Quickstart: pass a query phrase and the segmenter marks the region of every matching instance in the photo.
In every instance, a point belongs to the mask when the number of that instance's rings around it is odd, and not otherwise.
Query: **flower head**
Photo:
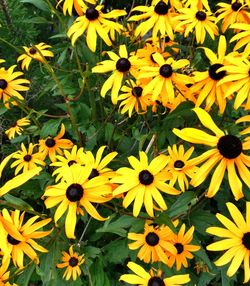
[[[65,128],[63,123],[61,126],[61,129],[58,135],[54,137],[49,136],[47,139],[40,139],[39,142],[39,153],[45,158],[48,154],[51,161],[54,162],[56,161],[56,153],[62,155],[63,153],[61,149],[69,149],[73,147],[73,143],[71,140],[61,138],[63,137],[65,133]]]
[[[18,100],[22,101],[24,99],[22,95],[18,92],[21,91],[25,91],[29,90],[29,87],[22,84],[28,84],[31,82],[27,80],[19,77],[23,75],[23,73],[21,72],[14,72],[16,65],[12,66],[7,70],[4,68],[0,68],[0,98],[3,102],[6,108],[10,108],[10,103],[14,105],[18,105]]]
[[[68,280],[72,277],[74,281],[81,275],[81,270],[79,266],[84,263],[85,259],[84,258],[84,254],[79,256],[78,253],[74,252],[73,250],[73,246],[70,246],[68,253],[64,251],[62,253],[62,263],[57,264],[58,269],[59,268],[63,268],[67,267],[63,275],[63,279],[64,277],[67,281]]]
[[[57,6],[64,2],[63,5],[63,14],[65,15],[68,13],[71,17],[73,8],[74,6],[74,8],[78,14],[79,15],[83,15],[82,7],[84,6],[84,2],[87,2],[91,4],[96,4],[96,0],[60,0],[57,5]]]
[[[250,253],[250,202],[246,202],[246,219],[244,219],[241,211],[232,203],[228,202],[226,205],[231,216],[232,220],[229,219],[225,216],[219,213],[216,214],[217,219],[219,220],[224,227],[220,227],[214,226],[207,228],[206,232],[222,239],[213,243],[207,246],[207,250],[212,251],[226,251],[220,258],[215,261],[215,266],[222,266],[228,264],[230,261],[230,265],[227,271],[227,275],[231,277],[236,273],[243,261],[243,266],[245,274],[244,277],[244,283],[247,283],[250,279],[250,266],[249,268]]]
[[[120,281],[121,280],[133,285],[148,286],[177,286],[185,284],[189,282],[190,280],[189,274],[173,275],[175,276],[168,277],[164,277],[164,273],[160,270],[156,272],[152,269],[149,273],[144,270],[141,266],[133,262],[129,262],[128,265],[129,269],[133,271],[136,274],[125,274],[120,277]]]
[[[228,173],[228,179],[230,187],[236,200],[240,199],[244,196],[242,190],[242,183],[240,178],[244,181],[247,186],[250,187],[250,172],[248,167],[250,166],[250,157],[243,152],[250,149],[249,143],[247,146],[247,142],[242,141],[237,136],[229,134],[225,134],[222,130],[218,128],[208,113],[200,108],[194,108],[193,110],[197,115],[202,125],[213,132],[215,135],[209,134],[201,130],[194,128],[185,128],[181,130],[175,129],[173,131],[177,136],[189,142],[197,144],[202,144],[210,147],[210,150],[206,151],[201,155],[191,160],[192,163],[199,164],[206,161],[195,174],[190,183],[195,187],[199,186],[203,182],[214,167],[217,166],[213,172],[212,178],[206,196],[210,198],[214,196],[218,191],[227,169]]]
[[[112,52],[107,52],[107,53],[111,60],[106,60],[99,63],[96,67],[92,68],[92,73],[105,73],[111,71],[113,72],[111,76],[106,80],[102,87],[101,92],[101,96],[105,98],[107,91],[111,89],[111,99],[113,104],[116,104],[118,99],[118,94],[120,89],[122,85],[123,78],[128,74],[135,75],[137,71],[135,65],[136,57],[134,56],[129,57],[127,50],[125,45],[121,45],[119,48],[119,56]]]
[[[18,119],[12,127],[5,131],[5,133],[8,137],[10,140],[14,138],[16,134],[21,135],[23,132],[23,128],[21,127],[30,125],[30,120],[25,117],[24,118]]]
[[[61,181],[56,185],[48,186],[45,191],[44,196],[46,197],[45,204],[47,208],[51,208],[59,204],[54,216],[55,223],[63,216],[63,214],[67,211],[65,223],[65,229],[67,237],[71,238],[75,238],[75,229],[77,217],[77,213],[83,214],[84,210],[91,216],[98,220],[105,220],[97,211],[92,203],[102,203],[107,201],[107,196],[112,195],[112,189],[107,178],[104,176],[100,176],[88,179],[92,170],[91,166],[82,166],[78,164],[73,164],[64,173]]]
[[[47,49],[52,47],[51,46],[46,44],[42,42],[43,43],[40,43],[31,47],[22,46],[24,47],[25,53],[19,56],[17,60],[17,62],[22,62],[21,67],[23,71],[24,69],[28,70],[30,64],[32,60],[32,59],[36,60],[40,62],[44,62],[43,56],[44,57],[52,57],[54,56],[53,52],[52,52]],[[42,57],[41,55],[42,53]]]
[[[139,214],[141,209],[144,203],[147,213],[152,217],[154,216],[153,206],[154,206],[153,200],[157,203],[161,210],[166,210],[167,206],[160,192],[161,191],[168,194],[177,195],[180,193],[179,191],[165,183],[171,176],[167,177],[165,173],[164,176],[161,172],[168,162],[168,158],[164,155],[160,155],[156,157],[149,163],[146,153],[141,151],[140,154],[140,160],[139,160],[133,156],[129,156],[128,160],[132,168],[125,167],[119,168],[116,172],[117,176],[111,179],[111,182],[121,184],[114,191],[113,195],[115,196],[123,193],[127,193],[126,194],[123,201],[123,205],[126,209],[134,200],[133,214],[136,218]]]

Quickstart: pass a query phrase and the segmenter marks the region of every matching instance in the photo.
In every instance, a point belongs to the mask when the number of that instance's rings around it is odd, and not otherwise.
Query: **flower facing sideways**
[[[57,264],[57,268],[63,268],[67,267],[63,275],[63,279],[64,277],[67,281],[68,280],[72,277],[74,281],[81,275],[81,270],[79,266],[84,263],[85,259],[84,258],[84,254],[79,256],[78,253],[74,252],[73,250],[73,246],[70,246],[69,251],[68,253],[64,251],[62,253],[62,263]]]
[[[227,273],[228,276],[231,277],[235,274],[243,262],[244,274],[244,283],[249,282],[250,278],[250,268],[249,264],[250,258],[250,202],[246,202],[246,219],[244,219],[241,211],[232,203],[228,202],[226,205],[232,218],[232,221],[225,216],[219,213],[216,214],[217,219],[219,220],[224,227],[220,227],[214,226],[207,228],[206,232],[222,239],[213,243],[207,246],[207,250],[212,251],[226,251],[220,258],[215,261],[215,266],[222,266],[230,263]]]
[[[16,134],[21,135],[23,132],[23,128],[21,127],[25,126],[30,125],[30,120],[24,117],[25,118],[18,119],[12,127],[5,131],[5,133],[8,137],[10,140],[14,138]]]

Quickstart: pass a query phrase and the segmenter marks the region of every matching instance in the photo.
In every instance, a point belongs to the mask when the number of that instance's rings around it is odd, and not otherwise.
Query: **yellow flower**
[[[110,31],[110,29],[113,29],[119,33],[123,28],[121,24],[115,22],[107,19],[115,19],[121,16],[127,15],[125,10],[113,10],[108,13],[102,13],[103,6],[101,5],[94,7],[93,6],[89,7],[83,3],[82,6],[83,15],[77,18],[70,28],[67,34],[69,38],[71,36],[72,45],[74,45],[77,39],[87,30],[86,42],[89,48],[92,52],[96,52],[97,33],[107,45],[111,47],[112,43],[108,34]]]
[[[12,127],[5,131],[5,133],[8,137],[10,140],[14,138],[15,137],[15,133],[19,135],[21,135],[23,132],[23,128],[21,127],[25,126],[30,125],[30,120],[25,117],[24,118],[18,119],[16,122]]]
[[[98,220],[106,220],[102,216],[101,217],[92,203],[102,203],[107,201],[107,196],[112,195],[112,188],[108,183],[108,179],[104,176],[98,176],[88,180],[92,169],[91,166],[81,166],[77,164],[72,164],[63,175],[62,180],[56,185],[48,186],[45,191],[44,196],[48,197],[45,201],[46,208],[51,208],[59,204],[60,204],[55,212],[54,219],[56,223],[68,209],[65,222],[65,230],[68,238],[75,238],[75,235],[74,235],[77,217],[77,213],[82,213],[81,206],[91,216]]]
[[[126,209],[134,200],[133,214],[136,218],[139,214],[141,210],[143,203],[149,216],[154,217],[153,205],[154,207],[153,200],[158,204],[161,210],[166,210],[167,206],[160,192],[161,191],[168,194],[177,195],[180,193],[179,191],[165,183],[165,181],[172,177],[169,174],[169,178],[164,172],[164,176],[161,172],[168,163],[168,158],[164,155],[160,155],[156,157],[149,163],[146,153],[141,151],[140,154],[140,160],[139,160],[133,156],[129,156],[128,160],[133,169],[127,167],[123,167],[119,168],[116,172],[117,176],[111,179],[111,182],[121,184],[121,185],[116,188],[113,193],[114,196],[124,193],[126,193],[123,201],[123,205]]]
[[[168,263],[168,257],[164,251],[167,251],[173,254],[177,254],[176,248],[169,241],[174,233],[167,227],[161,227],[150,225],[146,223],[144,227],[144,234],[138,233],[128,233],[128,239],[136,241],[128,244],[129,249],[134,250],[140,248],[140,249],[137,255],[139,259],[144,261],[146,263],[153,263],[157,261],[162,262],[166,264]]]
[[[204,43],[206,35],[207,32],[213,40],[215,39],[215,35],[218,35],[218,28],[215,23],[216,19],[212,14],[210,11],[207,11],[203,9],[201,10],[196,7],[198,6],[192,6],[188,8],[183,8],[179,9],[179,13],[181,14],[175,17],[176,20],[181,21],[176,25],[175,30],[177,30],[183,27],[184,27],[184,37],[187,37],[194,29],[195,31],[195,35],[197,43]]]
[[[224,95],[226,98],[231,96],[236,93],[234,104],[234,108],[237,109],[241,106],[244,106],[245,109],[248,110],[250,109],[250,79],[249,75],[250,61],[245,57],[239,57],[238,55],[234,56],[227,56],[227,64],[220,68],[220,71],[227,72],[226,76],[220,80],[218,84],[219,86],[223,84],[228,86],[225,90],[225,94]]]
[[[35,251],[36,250],[43,252],[47,252],[49,251],[37,243],[34,239],[41,238],[47,236],[51,233],[53,229],[46,231],[37,231],[38,229],[43,227],[49,223],[52,219],[45,219],[38,222],[34,223],[40,216],[34,216],[30,218],[27,222],[23,224],[25,212],[20,215],[20,210],[11,211],[10,214],[7,209],[2,209],[2,215],[0,215],[0,221],[5,231],[1,231],[0,236],[2,241],[8,242],[7,243],[8,254],[11,254],[12,259],[15,266],[19,268],[23,268],[23,264],[24,254],[26,254],[29,258],[39,264],[39,259]]]
[[[203,5],[205,9],[209,11],[210,11],[210,7],[208,1],[209,0],[185,0],[184,1],[183,0],[185,7],[194,6],[196,6],[198,10],[202,10],[203,9]]]
[[[43,57],[47,57],[53,57],[54,56],[53,52],[52,52],[47,49],[52,47],[42,42],[38,44],[33,46],[34,47],[29,47],[23,46],[25,53],[19,56],[17,60],[17,62],[22,62],[21,67],[23,71],[24,69],[28,70],[30,64],[33,58],[34,59],[38,61],[43,62],[44,62],[44,60]],[[42,57],[40,54],[40,53],[44,56]]]
[[[222,21],[222,34],[226,31],[229,26],[235,23],[246,23],[246,24],[250,22],[250,13],[245,9],[246,7],[245,0],[231,0],[231,4],[221,2],[217,4],[220,8],[215,12],[219,14],[220,15],[216,18],[218,23],[221,19]]]
[[[173,129],[174,134],[186,141],[197,144],[202,144],[210,147],[210,150],[206,151],[201,155],[191,160],[193,164],[199,164],[206,161],[195,174],[190,183],[195,187],[196,187],[203,183],[213,168],[217,165],[213,173],[212,177],[206,196],[210,198],[214,196],[218,191],[222,182],[226,169],[228,172],[228,179],[230,187],[236,200],[241,199],[244,195],[242,191],[242,183],[240,177],[250,189],[250,173],[249,169],[250,163],[250,157],[242,152],[246,150],[250,149],[249,143],[242,141],[235,135],[226,134],[220,129],[216,125],[208,113],[200,108],[194,108],[193,110],[197,115],[202,125],[213,132],[216,135],[211,135],[201,130],[194,128],[185,128],[181,130]]]
[[[187,84],[193,83],[192,78],[186,75],[179,73],[174,70],[182,68],[188,65],[189,61],[185,59],[175,61],[171,56],[165,60],[162,55],[158,53],[154,53],[152,56],[154,60],[157,64],[157,66],[145,66],[140,68],[140,72],[138,78],[140,79],[153,77],[153,79],[145,86],[143,90],[143,94],[147,94],[152,92],[152,101],[159,99],[160,94],[163,105],[173,102],[175,97],[175,85],[179,89],[185,89]]]
[[[37,165],[45,166],[46,164],[42,159],[42,157],[40,153],[33,153],[33,151],[36,146],[31,143],[29,144],[28,151],[26,148],[24,144],[22,142],[21,146],[21,150],[20,150],[16,152],[15,153],[12,158],[17,159],[11,164],[11,168],[16,167],[15,171],[15,175],[17,175],[23,168],[23,173],[27,172],[25,171],[31,170],[37,167]]]
[[[225,36],[220,36],[219,41],[217,52],[217,56],[211,49],[205,47],[203,48],[206,56],[210,62],[210,66],[208,70],[203,72],[193,72],[195,83],[190,89],[194,94],[198,93],[198,97],[196,102],[196,106],[200,106],[205,100],[206,104],[206,110],[209,111],[212,105],[215,103],[219,106],[220,113],[224,112],[226,106],[226,102],[225,95],[228,88],[230,88],[231,83],[224,83],[220,85],[220,81],[225,77],[227,73],[225,70],[221,71],[219,70],[227,64],[226,57],[226,53],[227,45]]]
[[[170,239],[170,243],[172,243],[175,247],[177,250],[177,254],[169,253],[168,266],[171,268],[176,262],[176,268],[178,272],[181,268],[183,264],[186,269],[188,266],[187,258],[192,260],[193,256],[194,255],[190,252],[195,252],[199,250],[200,246],[190,244],[193,238],[194,227],[192,226],[185,234],[185,224],[182,224],[182,225],[177,235],[174,233],[172,238]]]
[[[245,46],[245,51],[249,51],[250,49],[250,24],[248,23],[235,23],[230,26],[230,28],[241,30],[243,31],[237,33],[230,39],[230,43],[236,41],[237,41],[236,46],[235,44],[234,50],[238,50],[244,46]]]
[[[131,10],[141,12],[143,13],[140,15],[135,15],[129,18],[129,21],[138,21],[143,20],[137,27],[135,31],[135,36],[139,36],[143,37],[146,33],[152,29],[152,38],[154,43],[158,41],[158,32],[162,36],[168,36],[172,41],[174,38],[173,29],[177,23],[174,17],[176,14],[174,9],[178,9],[183,6],[180,1],[170,1],[171,3],[167,0],[153,0],[151,6],[137,6]]]
[[[25,91],[29,90],[29,87],[22,85],[24,84],[28,84],[31,82],[27,80],[22,78],[17,78],[23,75],[23,73],[21,72],[14,72],[16,65],[12,65],[9,69],[6,70],[5,68],[0,68],[0,98],[3,102],[6,108],[10,108],[10,103],[14,105],[18,105],[18,101],[16,101],[16,99],[21,101],[24,99],[22,95],[18,92],[21,91]]]
[[[123,78],[128,74],[135,76],[136,72],[135,64],[136,62],[136,56],[129,57],[127,50],[125,45],[120,45],[119,50],[119,56],[115,54],[115,53],[111,51],[107,52],[107,53],[111,60],[106,60],[99,63],[96,67],[92,68],[92,73],[105,73],[111,71],[113,72],[111,76],[106,80],[102,87],[101,92],[101,96],[104,98],[108,90],[112,89],[111,94],[111,99],[113,104],[116,104],[118,99],[118,94],[120,89],[122,85]]]
[[[122,93],[122,94],[118,96],[118,101],[122,101],[121,102],[119,106],[119,110],[121,114],[128,112],[129,117],[131,117],[134,109],[138,114],[140,113],[144,113],[148,110],[147,109],[151,104],[151,94],[148,94],[142,95],[145,84],[141,83],[141,81],[137,80],[136,83],[132,80],[128,80],[130,81],[126,81],[127,85],[122,86],[121,91],[125,93]]]
[[[185,154],[185,151],[183,145],[180,145],[178,149],[175,143],[172,147],[168,146],[168,151],[170,160],[165,169],[165,171],[169,172],[174,176],[170,179],[169,184],[170,186],[174,186],[178,181],[178,185],[182,192],[189,188],[189,182],[187,178],[187,177],[192,178],[197,170],[198,169],[189,159],[192,154],[194,150],[194,147],[191,147]]]
[[[72,10],[74,5],[74,8],[78,14],[79,15],[83,15],[83,13],[82,8],[84,4],[84,1],[89,3],[92,4],[96,4],[96,0],[64,0],[60,0],[57,5],[57,6],[61,4],[64,1],[63,6],[63,14],[66,15],[68,10],[68,12],[71,17],[72,14]]]
[[[62,263],[57,264],[58,269],[59,268],[63,268],[67,267],[63,275],[63,279],[64,277],[67,281],[68,280],[72,277],[74,281],[81,275],[81,270],[79,266],[84,263],[85,259],[84,258],[84,254],[80,256],[75,252],[73,250],[73,246],[70,246],[69,251],[69,253],[68,253],[64,251],[62,253],[63,257],[62,258]]]
[[[156,273],[152,269],[149,273],[144,270],[141,266],[133,262],[129,262],[128,265],[129,269],[133,271],[136,274],[125,274],[120,277],[120,280],[124,281],[130,284],[144,286],[177,286],[185,284],[189,282],[190,280],[189,274],[174,275],[174,276],[164,278],[164,273],[160,270]]]
[[[43,157],[44,159],[48,154],[51,161],[54,162],[56,161],[56,153],[62,155],[63,153],[61,149],[70,149],[73,147],[73,143],[71,140],[67,139],[62,139],[65,133],[65,129],[64,124],[61,124],[61,129],[58,135],[54,137],[49,136],[47,139],[40,139],[39,142],[39,152]]]
[[[226,205],[231,216],[232,220],[219,213],[216,214],[217,219],[221,222],[224,227],[217,227],[215,226],[207,228],[206,232],[222,239],[207,246],[207,250],[212,251],[226,251],[220,258],[215,261],[215,266],[222,266],[227,264],[231,262],[229,267],[227,271],[227,276],[232,277],[236,272],[244,260],[243,269],[244,267],[244,283],[247,283],[250,279],[250,268],[249,264],[250,256],[250,202],[246,202],[246,219],[244,219],[241,211],[232,203],[228,202]]]
[[[11,286],[11,284],[8,282],[10,274],[10,271],[7,271],[9,266],[10,260],[10,256],[5,255],[2,260],[2,263],[0,269],[0,286]],[[15,284],[12,285],[15,286],[14,285],[18,286]]]

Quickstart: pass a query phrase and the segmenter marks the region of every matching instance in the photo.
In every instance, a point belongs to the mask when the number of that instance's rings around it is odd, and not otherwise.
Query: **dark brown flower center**
[[[68,166],[70,166],[76,163],[76,161],[75,160],[71,160],[68,162]]]
[[[66,197],[67,197],[69,201],[74,202],[78,201],[83,197],[84,191],[84,190],[80,184],[74,183],[76,184],[72,184],[67,188],[66,193]]]
[[[180,160],[176,160],[174,163],[174,167],[179,169],[183,168],[185,164],[184,163],[184,162]]]
[[[241,154],[242,150],[242,144],[240,140],[240,139],[233,135],[225,135],[220,138],[217,144],[217,147],[219,151],[222,156],[228,159],[232,159],[236,158]]]
[[[170,38],[171,37],[167,36],[165,38],[165,43],[166,43],[170,42]]]
[[[29,52],[32,56],[33,55],[38,51],[34,48],[32,46],[29,50]]]
[[[73,267],[77,266],[79,261],[78,260],[76,257],[71,257],[69,260],[69,264],[72,268]]]
[[[147,244],[151,246],[156,246],[159,242],[159,237],[156,233],[152,232],[149,232],[146,236],[146,238],[145,239]]]
[[[201,11],[198,11],[195,16],[196,16],[196,18],[200,21],[204,21],[205,20],[207,16],[205,12]]]
[[[99,16],[99,13],[95,8],[91,7],[86,10],[86,15],[85,13],[86,18],[90,21],[96,20]]]
[[[145,185],[149,185],[154,181],[154,177],[148,170],[144,170],[140,172],[139,175],[139,180],[141,184]]]
[[[171,65],[167,64],[165,64],[160,67],[160,72],[159,70],[160,75],[166,78],[172,77],[171,76],[173,72]]]
[[[176,247],[178,255],[179,254],[181,254],[183,252],[184,248],[182,244],[180,243],[176,243],[174,246]]]
[[[159,2],[158,2],[154,9],[155,13],[157,13],[159,15],[163,15],[167,14],[170,7],[165,3],[166,2],[161,1]]]
[[[7,87],[8,84],[6,80],[2,79],[0,79],[0,89],[4,89],[3,90]]]
[[[163,280],[159,277],[151,277],[148,282],[147,286],[165,286],[165,284]]]
[[[89,180],[95,177],[99,176],[99,173],[97,169],[92,169],[92,170],[88,178]]]
[[[248,232],[244,234],[242,238],[242,243],[249,251],[250,249],[250,232]]]
[[[48,138],[47,140],[46,138],[45,145],[50,148],[54,147],[56,143],[54,139],[52,138]]]
[[[21,241],[17,240],[10,235],[8,233],[7,238],[8,242],[13,245],[16,245],[20,243],[20,242]]]
[[[133,88],[132,91],[132,95],[136,97],[140,97],[142,94],[143,89],[141,87],[137,86]]]
[[[236,1],[237,2],[234,2],[231,6],[232,10],[234,11],[238,11],[242,6],[242,4],[241,3]]]
[[[129,71],[129,70],[131,66],[131,65],[130,61],[126,58],[121,58],[117,61],[116,65],[116,69],[121,72],[125,72]]]
[[[32,158],[32,156],[28,154],[24,156],[23,159],[24,161],[29,162]]]
[[[226,74],[226,71],[222,71],[218,72],[216,71],[220,68],[224,66],[223,65],[218,63],[216,64],[212,64],[214,65],[210,66],[209,71],[209,75],[211,79],[215,80],[219,80],[223,78]]]

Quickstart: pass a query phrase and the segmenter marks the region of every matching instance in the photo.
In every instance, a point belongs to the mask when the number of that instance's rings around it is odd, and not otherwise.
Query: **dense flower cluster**
[[[243,263],[244,283],[250,282],[250,201],[243,206],[240,199],[249,200],[250,174],[250,2],[246,0],[233,0],[229,3],[219,2],[214,9],[207,0],[151,0],[149,4],[132,6],[130,10],[122,9],[108,9],[101,0],[59,0],[55,8],[48,0],[53,18],[56,14],[64,30],[58,37],[67,37],[67,47],[63,55],[71,54],[69,62],[75,57],[78,71],[72,70],[71,80],[75,83],[76,73],[81,77],[77,79],[81,93],[75,96],[75,87],[71,87],[68,81],[56,76],[57,72],[70,73],[58,64],[64,61],[53,46],[43,42],[23,47],[24,53],[19,55],[17,62],[25,73],[16,70],[17,64],[4,68],[5,60],[0,60],[0,98],[2,102],[1,113],[12,112],[14,120],[4,130],[6,141],[14,148],[1,160],[0,169],[1,184],[0,195],[4,207],[0,212],[0,232],[1,250],[0,285],[10,285],[10,272],[15,268],[24,269],[34,262],[37,268],[43,258],[36,252],[51,253],[50,245],[56,241],[69,251],[62,251],[61,264],[57,255],[53,256],[53,267],[65,268],[63,278],[77,280],[86,274],[91,281],[89,267],[105,267],[104,261],[92,262],[99,254],[109,256],[110,252],[100,243],[111,243],[103,233],[118,235],[128,243],[123,261],[139,259],[144,262],[145,268],[134,262],[128,262],[127,266],[134,274],[120,274],[120,280],[133,285],[148,286],[166,286],[183,285],[190,282],[193,269],[198,269],[192,285],[198,285],[199,273],[213,271],[218,275],[215,268],[228,264],[226,273],[230,278],[237,273]],[[55,86],[44,87],[46,93],[56,91],[52,98],[53,104],[46,109],[37,111],[30,103],[28,92],[33,89],[31,70],[37,61],[40,65],[40,71],[48,73]],[[227,251],[211,263],[206,251]],[[51,106],[52,113],[55,107],[66,113],[61,115],[46,113]],[[94,235],[84,240],[85,234],[92,220],[91,231]],[[209,220],[202,223],[196,216],[196,211],[201,217],[209,214]],[[219,237],[219,241],[208,241],[206,233]],[[102,120],[96,125],[97,117],[99,110]],[[213,213],[224,227],[217,225]],[[91,285],[105,284],[103,279]],[[132,133],[134,143],[128,140]],[[118,215],[122,216],[115,221],[111,221]],[[233,220],[227,219],[228,211]],[[16,118],[19,108],[22,113]],[[183,111],[185,103],[189,108]],[[36,239],[42,239],[41,246]],[[123,129],[124,121],[128,127]],[[49,63],[58,60],[55,65]],[[104,97],[111,95],[111,100]]]

